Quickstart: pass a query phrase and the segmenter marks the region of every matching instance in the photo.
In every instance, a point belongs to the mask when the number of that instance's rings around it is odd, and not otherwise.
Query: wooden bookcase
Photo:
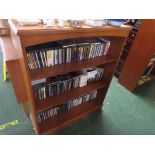
[[[128,57],[121,73],[119,80],[118,80],[120,84],[121,84],[130,91],[132,92],[139,86],[138,83],[145,69],[148,65],[151,59],[155,52],[155,42],[154,44],[155,36],[155,20],[142,20],[142,22],[136,37],[128,56]],[[150,77],[151,79],[155,79],[155,77]]]
[[[9,20],[9,24],[11,28],[11,37],[14,45],[18,52],[19,58],[19,62],[22,69],[22,73],[24,78],[24,84],[28,98],[30,110],[30,114],[33,125],[35,129],[36,134],[52,134],[56,132],[74,122],[81,119],[98,110],[102,108],[104,99],[106,94],[113,75],[118,61],[125,42],[128,35],[132,27],[125,26],[119,27],[105,26],[102,28],[93,28],[86,26],[79,28],[70,28],[72,27],[59,28],[56,26],[52,28],[46,28],[42,25],[34,26],[21,26],[14,20]],[[98,36],[111,40],[110,53],[109,55],[95,58],[93,59],[83,60],[66,64],[57,65],[40,69],[29,70],[26,60],[26,47],[33,45],[54,41],[66,39],[82,38],[95,37],[100,37]],[[70,91],[63,94],[50,97],[42,101],[40,101],[41,103],[36,102],[33,96],[31,81],[37,79],[55,76],[73,71],[77,71],[92,66],[97,66],[104,67],[104,72],[103,79],[99,81],[92,83],[80,88],[76,88]],[[88,102],[91,104],[82,104],[69,110],[70,111],[63,112],[55,116],[45,120],[44,122],[40,123],[37,122],[37,113],[63,103],[67,101],[86,94],[93,90],[98,90],[97,98]]]
[[[140,25],[142,21],[143,20],[137,20],[135,24],[134,22],[134,24],[129,26],[132,26],[132,30],[130,32],[125,44],[124,48],[122,52],[122,54],[120,58],[116,69],[114,74],[116,78],[117,77],[119,79],[121,73],[128,57],[128,55],[130,52],[130,50],[134,42],[136,36],[138,32]]]

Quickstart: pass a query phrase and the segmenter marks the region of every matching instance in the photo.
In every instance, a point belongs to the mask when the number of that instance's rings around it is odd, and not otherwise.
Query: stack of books
[[[27,61],[29,69],[35,69],[45,67],[53,66],[59,64],[68,63],[86,59],[94,58],[100,56],[106,55],[109,53],[110,41],[106,40],[102,38],[98,38],[96,39],[85,39],[67,40],[57,42],[53,42],[29,47],[26,48],[27,54]]]
[[[87,68],[77,72],[73,72],[55,77],[45,79],[36,80],[31,82],[32,84],[33,93],[36,100],[41,100],[51,96],[57,95],[63,93],[72,89],[85,86],[89,83],[102,79],[104,70],[103,68],[94,67],[91,67]]]
[[[38,116],[38,122],[42,122],[48,118],[58,115],[59,113],[67,111],[85,102],[85,103],[89,101],[90,100],[95,99],[97,95],[97,90],[90,92],[89,93],[85,95],[72,100],[67,102],[60,105],[47,110],[39,113]]]

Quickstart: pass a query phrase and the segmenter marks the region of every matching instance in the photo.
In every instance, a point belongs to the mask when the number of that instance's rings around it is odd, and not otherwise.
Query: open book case
[[[46,28],[42,25],[34,26],[20,26],[16,20],[10,20],[9,24],[11,28],[11,37],[19,55],[20,66],[21,66],[24,79],[24,85],[28,99],[28,104],[30,108],[30,114],[33,125],[35,129],[36,134],[53,134],[72,123],[85,117],[98,110],[102,108],[104,99],[106,95],[108,89],[122,50],[124,46],[127,37],[131,29],[130,27],[126,26],[119,27],[105,26],[102,28],[92,28],[87,26],[83,26],[80,28],[76,28],[68,27],[60,28],[56,26],[52,28]],[[107,55],[99,55],[88,59],[84,59],[67,63],[63,63],[59,64],[32,69],[29,68],[27,57],[27,48],[35,45],[39,45],[51,42],[66,40],[72,40],[89,38],[94,39],[101,37],[111,42],[110,43],[109,51]],[[45,78],[55,77],[60,75],[62,76],[65,74],[82,70],[89,67],[95,67],[104,68],[103,76],[100,80],[89,83],[81,87],[77,87],[63,93],[47,97],[39,101],[35,99],[35,97],[32,86],[32,81],[39,80]],[[86,101],[71,108],[71,109],[59,112],[58,114],[47,118],[40,122],[38,120],[38,115],[43,112],[57,106],[59,106],[67,102],[75,99],[96,90],[97,90],[97,94],[92,100]]]
[[[118,81],[122,85],[130,91],[133,92],[138,88],[144,84],[149,83],[147,82],[151,81],[155,79],[154,59],[155,49],[154,39],[155,41],[155,20],[151,19],[144,19],[141,24],[130,51],[127,59],[125,63]]]
[[[129,56],[130,50],[131,48],[134,43],[135,38],[138,33],[138,32],[140,28],[140,26],[142,22],[142,20],[138,19],[135,23],[130,25],[131,27],[132,25],[132,30],[130,32],[125,44],[124,48],[122,52],[122,54],[119,61],[115,72],[114,74],[119,80],[120,74],[121,76],[122,71],[127,59],[128,59],[128,54]]]

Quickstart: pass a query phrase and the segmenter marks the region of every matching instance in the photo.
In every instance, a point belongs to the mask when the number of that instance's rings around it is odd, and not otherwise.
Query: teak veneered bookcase
[[[155,52],[155,20],[151,19],[143,19],[138,32],[136,36],[133,44],[130,51],[127,59],[121,73],[118,82],[130,91],[133,92],[140,86],[139,84],[139,80],[140,80],[142,75],[143,75],[145,69],[147,68],[150,61]],[[154,80],[154,76],[150,76],[150,79]],[[144,83],[146,83],[145,81]]]
[[[74,122],[81,119],[98,110],[102,108],[104,99],[106,94],[114,72],[118,61],[125,43],[127,37],[132,27],[126,26],[119,27],[105,26],[102,28],[93,28],[86,26],[79,28],[74,28],[70,27],[62,28],[56,27],[50,28],[46,28],[42,25],[34,26],[20,26],[16,20],[9,20],[9,23],[11,31],[11,38],[14,45],[18,53],[19,63],[21,67],[22,74],[24,81],[24,85],[30,109],[30,114],[33,125],[35,129],[36,134],[51,134],[55,133],[61,129]],[[83,38],[88,38],[91,37],[103,37],[111,41],[110,51],[109,55],[105,56],[97,57],[93,59],[84,60],[63,64],[43,68],[39,69],[29,70],[26,59],[26,47],[38,44],[66,39]],[[104,72],[102,80],[92,83],[80,88],[76,88],[72,90],[59,95],[53,96],[38,102],[34,99],[32,90],[31,81],[34,80],[55,76],[73,71],[77,71],[91,66],[97,66],[104,67]],[[70,111],[63,112],[53,117],[47,119],[43,122],[39,123],[37,121],[37,113],[45,110],[73,99],[79,96],[84,95],[93,90],[98,90],[98,93],[96,99],[91,100],[89,104],[82,104],[69,110]]]

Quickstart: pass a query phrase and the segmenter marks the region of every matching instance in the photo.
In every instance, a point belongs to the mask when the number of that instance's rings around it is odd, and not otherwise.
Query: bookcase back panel
[[[112,41],[111,40],[110,50],[109,54],[118,62],[119,59],[122,53],[123,48],[125,44],[126,38],[120,37],[114,37]]]

